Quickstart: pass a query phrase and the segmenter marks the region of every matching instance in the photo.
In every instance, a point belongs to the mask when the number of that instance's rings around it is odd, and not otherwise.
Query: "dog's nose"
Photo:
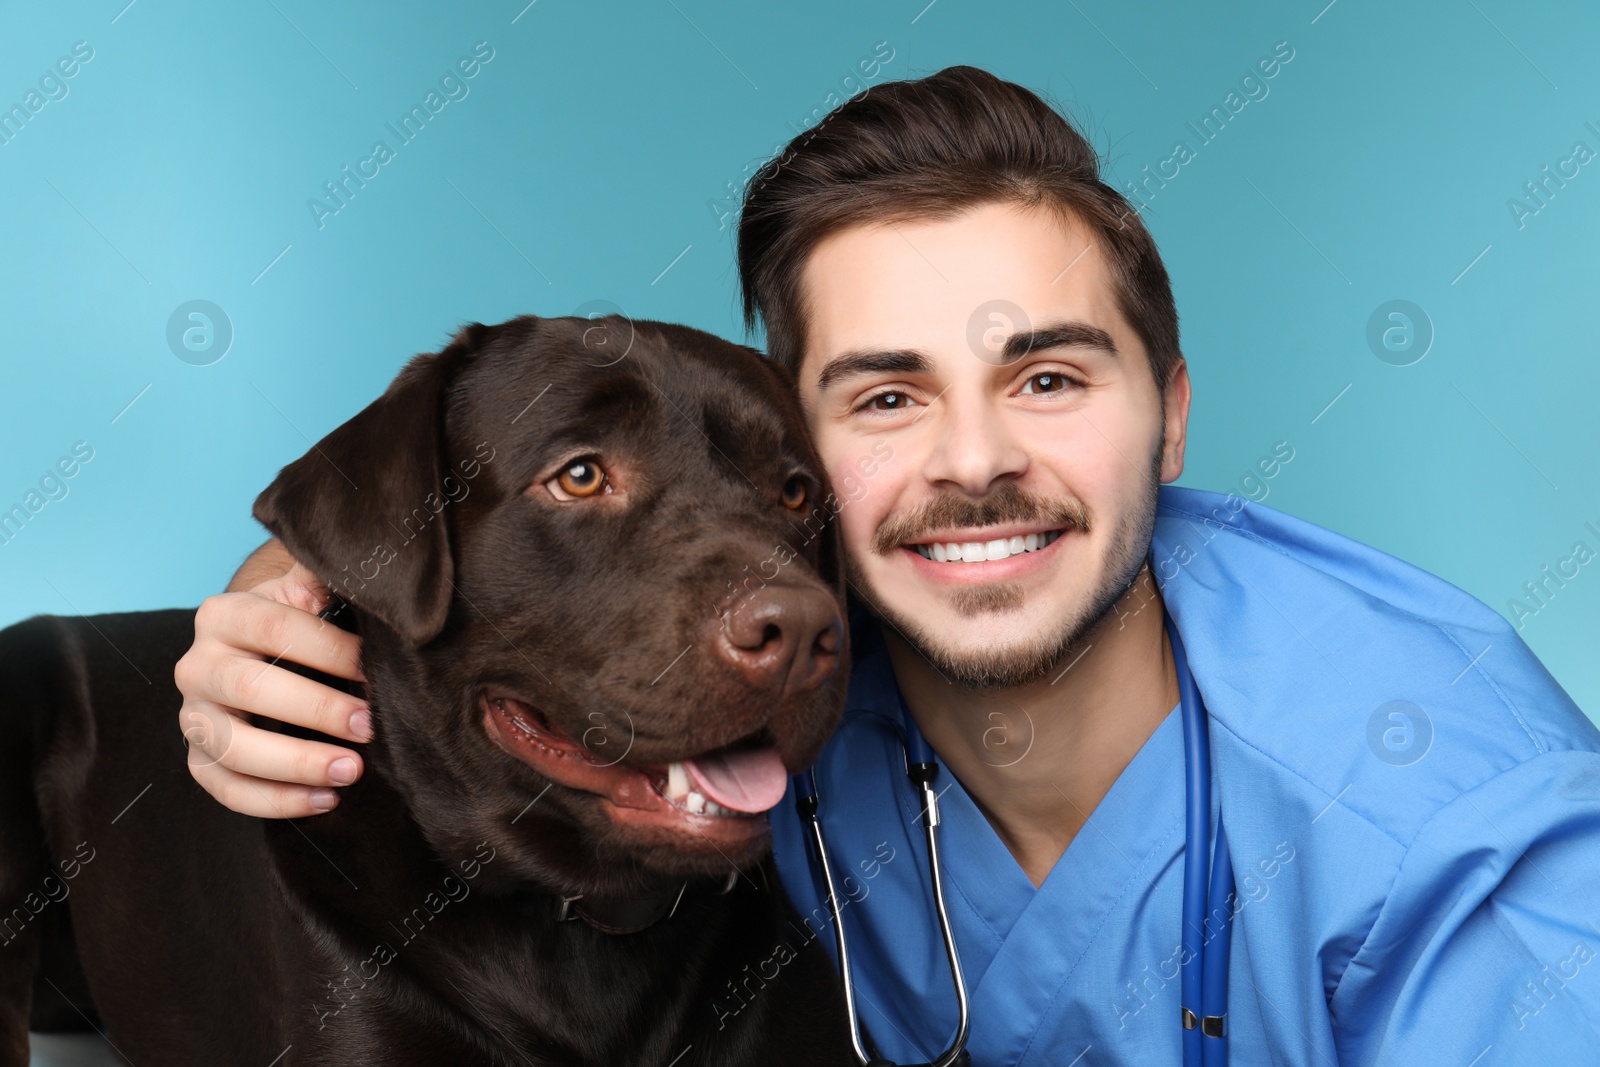
[[[723,616],[716,645],[719,655],[738,669],[753,687],[775,690],[784,695],[814,689],[823,683],[838,666],[843,624],[834,598],[821,590],[792,586],[768,585],[731,606]]]

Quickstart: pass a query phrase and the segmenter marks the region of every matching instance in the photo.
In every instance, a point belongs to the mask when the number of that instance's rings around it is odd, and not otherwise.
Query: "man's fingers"
[[[180,713],[180,725],[189,747],[188,761],[192,775],[214,795],[207,772],[214,766],[240,776],[316,786],[345,785],[359,778],[362,767],[360,757],[346,749],[331,744],[279,734],[250,725],[227,708],[205,701],[187,700]]]
[[[320,814],[338,805],[338,797],[334,790],[260,779],[236,773],[219,764],[212,764],[193,769],[195,779],[215,799],[231,809],[242,814],[266,818],[297,818]]]
[[[206,637],[232,647],[258,652],[269,661],[282,658],[337,677],[365,681],[360,668],[361,638],[309,612],[254,592],[220,594],[203,600],[196,617],[196,637]]]
[[[210,654],[198,656],[190,664],[180,660],[176,672],[178,686],[191,700],[199,700],[301,726],[360,743],[371,739],[371,718],[366,701],[292,672],[284,667],[249,656],[212,648]]]
[[[295,673],[285,665],[299,664],[333,676],[364,681],[359,665],[360,639],[313,614],[329,601],[327,590],[304,568],[297,567],[280,578],[261,583],[248,592],[226,593],[204,599],[195,616],[195,642],[174,667],[174,680],[186,699],[180,710],[180,727],[186,740],[191,774],[213,797],[236,812],[263,817],[303,817],[333,808],[339,801],[331,786],[347,784],[361,776],[361,757],[336,745],[274,733],[251,725],[248,716],[259,715],[361,743],[371,739],[371,715],[365,701]]]

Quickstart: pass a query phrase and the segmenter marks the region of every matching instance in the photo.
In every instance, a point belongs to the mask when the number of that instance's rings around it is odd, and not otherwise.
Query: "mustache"
[[[1011,523],[1025,523],[1082,532],[1089,530],[1088,515],[1082,505],[1075,502],[1044,500],[1022,489],[1013,482],[1006,482],[987,496],[977,501],[956,493],[943,494],[928,501],[909,513],[887,519],[874,536],[873,547],[877,554],[886,555],[905,543],[924,540],[933,531],[955,527],[980,527]]]

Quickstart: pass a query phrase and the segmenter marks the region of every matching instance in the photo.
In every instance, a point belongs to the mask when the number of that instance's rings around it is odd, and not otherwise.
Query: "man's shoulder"
[[[1234,496],[1164,485],[1151,550],[1152,567],[1214,722],[1213,745],[1229,745],[1263,777],[1316,796],[1336,797],[1398,843],[1408,844],[1431,816],[1491,779],[1550,752],[1600,753],[1600,734],[1503,617],[1468,593],[1410,563],[1287,513]]]

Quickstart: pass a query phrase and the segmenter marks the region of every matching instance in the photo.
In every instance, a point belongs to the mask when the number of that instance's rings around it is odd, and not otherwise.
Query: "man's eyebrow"
[[[1034,351],[1063,347],[1098,349],[1114,357],[1119,355],[1116,345],[1108,332],[1091,324],[1075,320],[1065,320],[1014,332],[1007,338],[999,361],[1001,365],[1009,364]]]
[[[818,377],[817,388],[822,390],[846,378],[864,374],[885,373],[924,374],[932,371],[933,361],[917,350],[904,349],[887,351],[873,350],[852,350],[835,357],[824,366]]]
[[[1014,362],[1031,352],[1066,347],[1095,349],[1117,358],[1119,352],[1110,334],[1101,328],[1080,320],[1064,320],[1014,332],[1006,340],[999,362],[1002,366]],[[859,375],[881,373],[922,374],[932,372],[933,362],[928,356],[914,349],[883,350],[859,349],[845,352],[827,363],[819,374],[817,387],[820,391],[842,380]]]

